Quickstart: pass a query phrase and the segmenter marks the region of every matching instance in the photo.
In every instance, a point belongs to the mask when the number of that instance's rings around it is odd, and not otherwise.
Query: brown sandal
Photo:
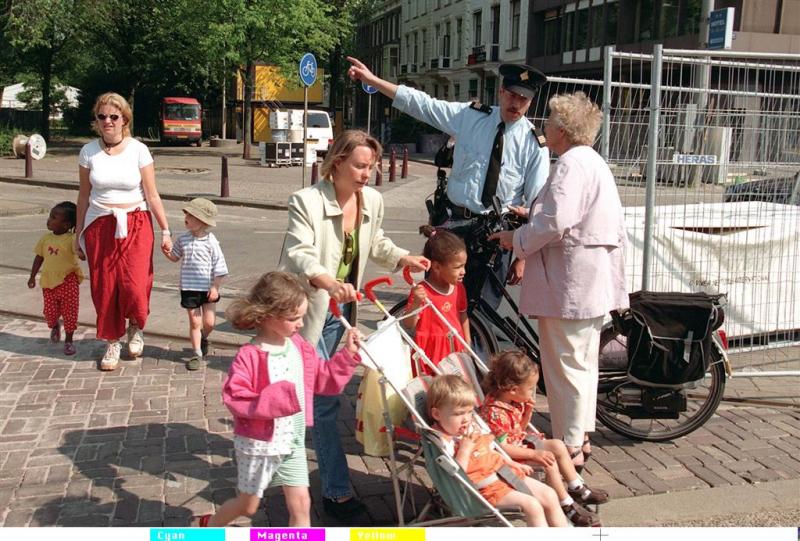
[[[576,471],[579,475],[581,473],[584,467],[584,464],[574,464],[574,459],[580,456],[583,458],[583,451],[579,448],[573,451],[569,453],[570,460],[571,458]],[[585,457],[584,462],[585,464]]]

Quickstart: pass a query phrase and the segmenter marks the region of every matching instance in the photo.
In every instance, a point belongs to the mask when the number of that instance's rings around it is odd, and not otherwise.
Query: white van
[[[311,148],[315,149],[318,156],[324,156],[333,140],[333,132],[331,120],[327,112],[322,110],[308,110],[308,118],[307,135]],[[298,111],[302,119],[303,110],[292,110]]]

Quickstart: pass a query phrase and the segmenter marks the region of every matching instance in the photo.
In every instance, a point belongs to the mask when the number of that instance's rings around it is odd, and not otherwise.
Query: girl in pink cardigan
[[[305,291],[295,276],[282,272],[270,272],[263,275],[245,298],[234,302],[226,312],[226,317],[238,329],[257,329],[255,339],[240,348],[231,366],[223,388],[223,401],[234,416],[234,444],[238,469],[238,497],[224,503],[214,515],[205,515],[199,518],[198,526],[223,526],[243,515],[251,516],[257,511],[261,497],[267,487],[282,486],[290,517],[288,526],[310,526],[310,506],[308,466],[305,445],[305,428],[313,424],[313,394],[338,395],[349,380],[360,359],[358,353],[360,336],[355,329],[347,333],[344,347],[326,363],[320,360],[314,348],[299,335],[308,304]]]

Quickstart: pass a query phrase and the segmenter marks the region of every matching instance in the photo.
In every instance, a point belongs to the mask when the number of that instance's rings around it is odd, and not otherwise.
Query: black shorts
[[[201,291],[181,290],[181,307],[188,309],[193,309],[202,307],[202,305],[210,303],[215,303],[219,301],[222,296],[218,294],[217,298],[212,301],[208,300],[208,291]]]

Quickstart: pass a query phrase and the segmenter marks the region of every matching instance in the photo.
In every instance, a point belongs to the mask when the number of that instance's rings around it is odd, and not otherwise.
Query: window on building
[[[427,66],[428,60],[427,34],[426,29],[422,30],[421,56],[422,64]]]
[[[462,31],[463,33],[463,19],[459,17],[456,21],[456,40],[455,42],[456,48],[454,52],[454,58],[458,61],[461,57],[461,52],[463,48]]]
[[[647,41],[653,39],[654,0],[643,0],[637,3],[637,31],[639,41]]]
[[[399,48],[395,46],[389,49],[389,73],[392,78],[396,78],[399,73]]]
[[[439,86],[438,84],[434,84],[433,89],[433,96],[434,98],[438,98],[439,96]]]
[[[485,96],[484,103],[490,104],[492,105],[496,103],[495,98],[497,83],[497,77],[487,77],[485,81]]]
[[[441,56],[442,39],[441,28],[441,24],[435,24],[434,29],[433,53],[432,57],[437,58],[435,57]]]
[[[407,63],[411,63],[412,56],[411,53],[411,48],[410,35],[406,33],[405,38],[405,62]]]
[[[512,0],[510,6],[510,21],[511,39],[510,48],[519,48],[520,27],[521,9],[521,0]]]
[[[603,17],[604,5],[595,5],[590,10],[590,35],[589,39],[590,47],[601,47],[604,43],[604,30]]]
[[[559,9],[545,11],[544,18],[542,48],[542,55],[549,55],[560,53],[559,43],[559,39],[561,31],[562,19]]]
[[[616,2],[606,4],[606,17],[605,40],[605,45],[611,45],[617,42],[618,7],[618,3]]]
[[[701,0],[685,0],[680,19],[680,26],[683,30],[684,34],[699,34],[701,11]]]
[[[412,46],[413,44],[413,64],[417,64],[418,62],[418,32],[414,32]]]
[[[459,101],[460,99],[460,83],[454,83],[453,86],[453,96],[454,100]]]
[[[442,96],[445,101],[448,101],[449,99],[449,86],[448,84],[444,84],[442,88],[443,92],[443,96]]]
[[[567,12],[563,18],[564,19],[563,34],[562,51],[571,51],[575,49],[574,43],[575,27],[575,21],[576,15],[574,10],[570,12]]]
[[[449,21],[445,23],[445,33],[443,37],[443,41],[441,51],[441,56],[445,58],[450,58],[451,54],[450,31],[451,33],[451,24]]]
[[[658,38],[667,38],[676,36],[682,33],[684,29],[679,28],[680,0],[662,0],[659,18],[659,25]]]
[[[471,79],[469,82],[469,93],[468,100],[479,99],[478,90],[478,79]]]
[[[482,37],[482,12],[479,10],[473,13],[473,25],[474,33],[473,46],[478,47],[483,44]]]
[[[586,49],[588,45],[589,25],[589,9],[587,8],[577,10],[576,14],[575,33],[575,49],[578,50]]]
[[[492,39],[491,43],[495,45],[499,44],[500,40],[500,6],[496,5],[491,8],[491,29]],[[496,60],[494,57],[492,60]]]

